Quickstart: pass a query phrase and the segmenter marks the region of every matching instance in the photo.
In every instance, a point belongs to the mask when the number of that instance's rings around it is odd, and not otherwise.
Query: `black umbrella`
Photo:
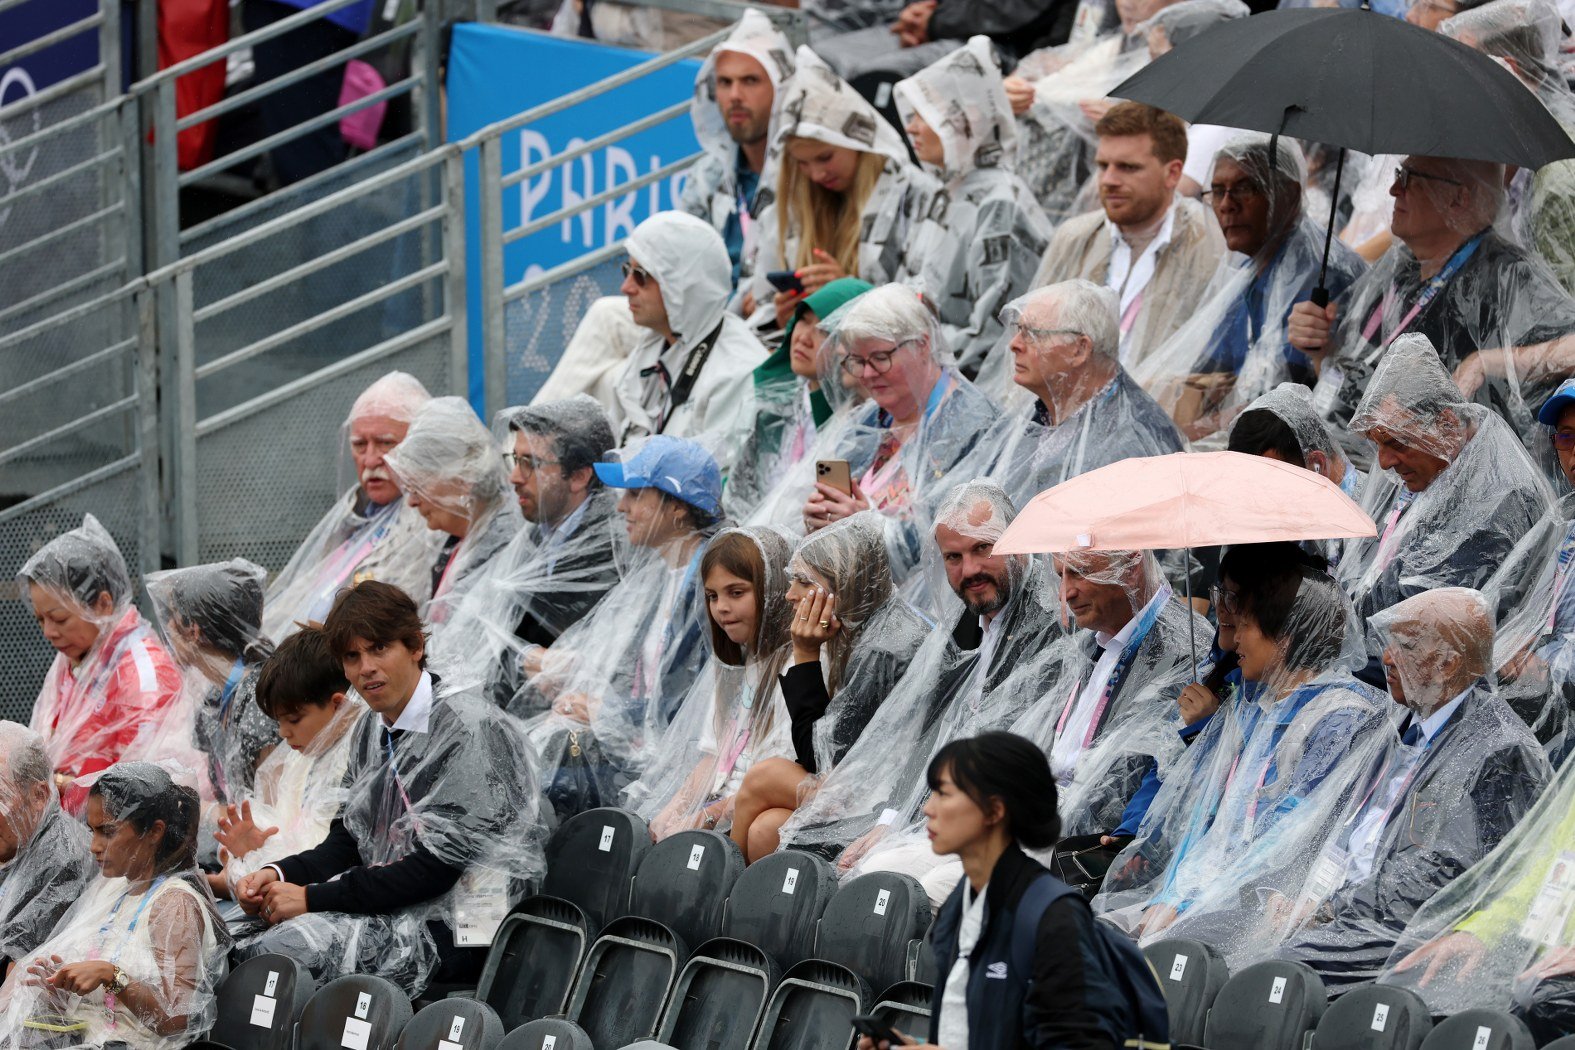
[[[1187,120],[1287,135],[1340,147],[1335,183],[1337,198],[1346,148],[1370,154],[1391,153],[1499,162],[1532,169],[1575,155],[1575,144],[1535,94],[1490,58],[1457,41],[1367,9],[1314,8],[1278,10],[1224,23],[1183,43],[1116,87],[1110,94],[1161,108]],[[1313,301],[1328,302],[1322,274]]]

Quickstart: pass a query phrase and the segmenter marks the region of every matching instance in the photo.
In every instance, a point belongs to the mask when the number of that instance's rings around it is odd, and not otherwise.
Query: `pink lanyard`
[[[1376,570],[1382,572],[1394,558],[1395,552],[1392,548],[1391,540],[1401,517],[1414,499],[1414,495],[1407,490],[1397,498],[1394,506],[1386,521],[1385,527],[1380,539],[1376,557]]]
[[[1140,312],[1146,293],[1146,289],[1137,294],[1122,315],[1119,326],[1120,333],[1124,336],[1129,332],[1135,321],[1136,316]]]

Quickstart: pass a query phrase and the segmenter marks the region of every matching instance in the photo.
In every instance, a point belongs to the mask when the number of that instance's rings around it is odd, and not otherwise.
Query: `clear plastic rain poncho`
[[[806,493],[797,522],[782,520],[774,523],[799,530],[829,523],[817,516],[813,472],[819,460],[847,460],[855,491],[886,520],[888,551],[894,577],[901,586],[917,568],[933,509],[950,489],[940,487],[960,462],[972,452],[999,414],[995,406],[958,372],[934,316],[913,290],[893,283],[866,293],[824,322],[830,333],[823,360],[841,374],[824,378],[823,391],[847,382],[860,385],[869,398],[829,425],[800,470],[791,472],[782,485],[790,491]]]
[[[438,959],[429,923],[447,924],[457,947],[487,946],[514,903],[524,896],[527,881],[542,875],[547,830],[533,752],[521,723],[471,692],[452,692],[437,682],[426,732],[404,731],[388,743],[382,718],[363,717],[352,730],[345,781],[347,795],[340,818],[361,862],[329,885],[353,895],[362,882],[376,879],[376,869],[421,852],[461,874],[452,889],[432,899],[381,915],[328,910],[307,912],[242,941],[238,950],[247,957],[272,951],[295,957],[321,981],[356,972],[389,978],[411,995],[426,987]],[[298,869],[314,884],[311,851],[281,862],[287,877]],[[354,902],[369,909],[379,907],[375,899]]]
[[[1239,580],[1236,646],[1246,684],[1240,701],[1215,713],[1189,749],[1187,768],[1167,772],[1134,841],[1116,859],[1094,904],[1097,913],[1149,943],[1171,936],[1196,938],[1219,948],[1233,970],[1266,957],[1293,929],[1315,893],[1316,863],[1328,841],[1361,804],[1359,788],[1395,745],[1387,698],[1351,676],[1365,662],[1362,632],[1351,606],[1330,577],[1310,569],[1291,568],[1254,585]]]
[[[0,720],[0,972],[9,961],[27,958],[41,945],[96,872],[85,828],[61,808],[53,778],[53,768],[40,736],[18,724]]]
[[[239,857],[230,855],[223,872],[232,892],[241,878],[271,863],[307,850],[323,841],[334,819],[340,815],[349,791],[344,779],[356,726],[367,713],[367,706],[352,694],[342,703],[329,720],[306,745],[298,749],[281,743],[260,763],[249,799],[254,824],[259,830],[279,829],[261,845]]]
[[[1124,603],[1127,625],[1111,637],[1084,626],[1059,645],[1073,651],[1063,661],[1064,673],[1010,731],[1031,738],[1048,753],[1058,786],[1063,835],[1076,836],[1114,832],[1148,771],[1168,769],[1182,751],[1175,699],[1196,672],[1195,652],[1206,657],[1211,630],[1207,622],[1181,604],[1166,581],[1153,552],[1081,551],[1055,556],[1062,571],[1058,581],[1069,621],[1077,627],[1076,605],[1091,586]],[[1069,596],[1072,586],[1085,593]]]
[[[450,396],[432,399],[418,411],[404,440],[385,459],[407,500],[422,515],[431,531],[442,534],[442,552],[430,567],[432,599],[422,616],[437,629],[447,620],[472,586],[484,577],[484,566],[515,538],[522,525],[521,511],[508,483],[508,473],[495,439],[464,398]]]
[[[907,669],[853,745],[781,829],[781,844],[836,854],[862,838],[856,853],[867,858],[874,848],[895,848],[923,839],[915,830],[928,789],[925,775],[930,758],[945,742],[1012,725],[1058,678],[1062,653],[1054,644],[1063,634],[1048,562],[1022,556],[997,558],[977,575],[988,576],[995,592],[984,607],[1000,603],[985,626],[979,604],[965,605],[947,585],[945,614],[917,651]],[[976,482],[956,487],[939,506],[934,528],[951,530],[949,540],[980,555],[1000,537],[1017,513],[1008,495],[992,482]],[[947,575],[935,534],[926,545],[927,571],[938,578]]]
[[[809,772],[824,775],[834,768],[859,738],[905,672],[932,627],[895,590],[886,551],[883,522],[872,512],[861,512],[818,531],[800,541],[787,566],[788,583],[824,589],[834,596],[838,631],[823,648],[821,664],[789,669],[782,687],[793,721],[793,742],[797,762]],[[799,686],[800,675],[811,678]]]
[[[431,566],[438,553],[439,537],[427,529],[419,514],[402,497],[380,504],[369,499],[362,482],[392,481],[383,456],[401,441],[417,412],[432,397],[418,379],[396,370],[375,381],[357,398],[340,430],[341,482],[349,487],[312,530],[268,587],[263,634],[280,642],[302,623],[324,620],[338,591],[366,579],[377,579],[401,587],[420,605],[431,596]]]
[[[645,327],[618,377],[608,409],[615,436],[622,445],[637,437],[658,434],[700,440],[713,450],[724,473],[752,427],[749,393],[754,371],[766,358],[766,350],[744,321],[727,309],[732,290],[731,269],[724,242],[708,223],[684,212],[661,212],[642,221],[623,243],[631,262],[653,278],[675,341],[669,346],[663,334]]]
[[[228,938],[195,859],[200,802],[194,788],[176,782],[162,766],[128,761],[92,777],[86,816],[95,833],[107,839],[96,875],[40,948],[16,965],[0,992],[0,1042],[14,1046],[100,1046],[117,1042],[138,1050],[171,1050],[185,1046],[212,1027],[216,1010],[215,987],[224,974]],[[100,980],[84,995],[54,983],[95,976],[104,963],[119,969],[130,981],[118,995]]]
[[[504,409],[495,420],[496,447],[514,457],[514,475],[525,480],[524,525],[507,545],[492,557],[454,605],[446,621],[434,631],[432,656],[446,681],[474,683],[505,705],[522,684],[522,657],[529,647],[550,645],[597,604],[619,579],[619,567],[627,563],[625,527],[616,511],[618,493],[601,485],[591,468],[615,447],[605,410],[589,396]],[[576,495],[571,477],[584,471],[586,489]]]
[[[1002,313],[1009,340],[995,351],[1010,359],[1005,368],[1013,384],[1001,417],[951,474],[958,482],[982,476],[1000,484],[1020,506],[1039,493],[1083,473],[1127,458],[1155,456],[1183,451],[1185,443],[1169,417],[1120,365],[1115,293],[1091,282],[1076,280],[1035,290],[1008,305]]]
[[[742,238],[741,258],[734,261],[746,274],[751,267],[757,233],[755,223],[775,197],[778,152],[769,147],[776,143],[775,130],[782,86],[794,72],[794,51],[786,36],[759,10],[746,10],[727,39],[714,48],[696,75],[691,113],[695,136],[705,153],[688,171],[678,208],[710,222],[724,240],[735,227]],[[738,144],[729,133],[725,114],[721,113],[716,94],[715,72],[718,56],[724,53],[740,54],[757,61],[769,80],[774,94],[766,160],[753,193],[746,197],[737,177],[741,161]]]
[[[775,270],[792,270],[816,261],[811,252],[818,247],[837,258],[848,274],[877,284],[898,280],[913,269],[910,252],[914,227],[923,217],[938,187],[934,179],[913,164],[901,134],[862,96],[838,76],[809,47],[798,48],[795,73],[781,88],[779,117],[772,148],[779,156],[777,193],[771,210],[759,216],[759,248],[750,288],[757,305],[755,323],[771,318],[774,290],[764,275]],[[828,192],[815,187],[787,151],[798,138],[874,156],[862,162],[849,190],[834,202]],[[857,241],[844,259],[836,243],[814,244],[815,208],[845,207],[846,215],[820,215],[829,237],[857,222]],[[864,186],[862,206],[852,211]]]
[[[707,539],[716,532],[715,522],[694,509],[690,518],[704,521],[664,536],[646,522],[622,514],[629,544],[620,580],[589,613],[569,629],[529,667],[529,678],[508,704],[510,712],[528,720],[529,735],[541,759],[541,775],[548,797],[563,815],[599,805],[617,805],[621,791],[639,775],[702,670],[708,655],[703,638],[708,620],[699,566]],[[648,490],[634,490],[624,499],[644,499]],[[622,453],[627,463],[637,454],[627,449]]]
[[[1367,617],[1429,587],[1462,586],[1480,588],[1500,567],[1518,541],[1553,508],[1552,491],[1505,420],[1480,405],[1468,404],[1444,369],[1427,337],[1415,334],[1400,336],[1388,349],[1351,422],[1353,432],[1366,435],[1380,453],[1399,457],[1394,469],[1379,469],[1368,476],[1361,503],[1378,525],[1378,536],[1349,541],[1340,562],[1339,577],[1361,615]],[[1404,451],[1382,452],[1383,441]],[[1430,482],[1425,481],[1425,472],[1437,470]]]
[[[1422,280],[1418,259],[1401,236],[1335,303],[1336,314],[1315,390],[1315,400],[1324,416],[1350,432],[1341,435],[1353,457],[1364,467],[1366,451],[1350,420],[1381,364],[1407,334],[1429,339],[1451,372],[1477,351],[1538,345],[1575,331],[1575,303],[1542,259],[1508,239],[1499,223],[1506,216],[1502,166],[1483,162],[1437,161],[1413,157],[1399,162],[1406,171],[1424,163],[1431,178],[1412,177],[1402,196],[1410,204],[1399,220],[1405,235],[1447,236],[1461,243],[1430,279]],[[1510,366],[1504,375],[1490,375],[1471,398],[1502,416],[1529,446],[1536,436],[1535,410],[1558,383],[1559,376],[1526,377]]]
[[[1318,284],[1325,241],[1324,224],[1306,215],[1303,197],[1307,176],[1306,160],[1295,141],[1247,131],[1230,139],[1216,154],[1209,179],[1213,206],[1229,244],[1233,236],[1249,241],[1264,238],[1249,257],[1233,251],[1226,255],[1197,308],[1165,342],[1135,365],[1132,373],[1194,442],[1215,435],[1217,444],[1243,406],[1285,381],[1311,386],[1318,379],[1311,360],[1287,343],[1286,326],[1292,306],[1309,298]],[[1333,244],[1323,281],[1334,296],[1343,292],[1365,268],[1361,258],[1342,244]]]
[[[180,705],[181,674],[152,629],[133,605],[132,581],[116,542],[92,515],[85,515],[82,525],[51,540],[23,565],[17,576],[19,588],[41,620],[45,635],[58,654],[46,675],[32,712],[30,727],[44,739],[54,770],[71,778],[102,769],[124,759],[152,758],[148,748],[188,721],[190,713]],[[74,793],[68,800],[74,810],[79,802]]]
[[[1319,898],[1283,948],[1284,954],[1311,964],[1329,984],[1368,983],[1381,973],[1395,941],[1417,910],[1496,846],[1534,805],[1552,775],[1546,757],[1523,721],[1495,694],[1490,681],[1493,648],[1492,609],[1479,592],[1461,588],[1441,588],[1419,594],[1373,617],[1368,626],[1385,652],[1391,692],[1407,711],[1402,743],[1359,789],[1364,800],[1326,844],[1305,899]]]
[[[153,573],[144,578],[156,620],[182,674],[186,707],[193,712],[192,741],[205,757],[208,782],[215,799],[236,803],[251,792],[259,762],[280,742],[275,722],[264,714],[254,700],[257,674],[273,647],[262,633],[265,569],[239,557],[229,561]]]
[[[924,166],[943,183],[911,236],[909,282],[925,292],[939,311],[942,332],[962,367],[972,375],[1001,336],[1001,308],[1029,288],[1051,234],[1051,225],[1029,187],[1016,173],[1017,130],[989,37],[975,35],[967,44],[893,87],[896,107],[906,126],[917,116],[938,135],[944,150],[944,164]]]
[[[1449,17],[1438,31],[1503,62],[1539,98],[1567,131],[1575,126],[1575,98],[1561,65],[1565,21],[1553,0],[1494,0]],[[1521,169],[1513,175],[1509,190],[1511,226],[1519,243],[1534,250],[1548,263],[1566,291],[1575,291],[1575,161],[1557,161],[1535,170]]]
[[[727,577],[745,580],[753,592],[755,620],[752,636],[746,645],[732,641],[711,613],[706,616],[710,659],[655,748],[641,778],[627,787],[624,804],[648,821],[659,838],[687,828],[728,822],[734,797],[745,773],[756,761],[793,755],[791,722],[778,679],[791,657],[789,629],[793,608],[785,599],[788,562],[793,546],[784,533],[770,527],[725,528],[710,541],[701,562],[700,577],[708,602],[713,593],[737,585]]]

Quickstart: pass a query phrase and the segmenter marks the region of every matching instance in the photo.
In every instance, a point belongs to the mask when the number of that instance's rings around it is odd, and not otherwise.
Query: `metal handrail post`
[[[484,404],[489,416],[503,407],[506,399],[506,331],[503,296],[504,278],[504,259],[501,171],[501,137],[492,136],[482,139],[478,151],[478,192],[477,207],[480,242],[479,246]]]
[[[197,424],[195,323],[193,317],[193,272],[181,269],[173,277],[173,303],[175,322],[173,345],[173,376],[166,388],[169,409],[167,415],[174,425],[171,462],[174,487],[174,555],[179,565],[193,565],[199,562],[196,438]]]
[[[133,297],[139,327],[134,368],[140,405],[136,420],[138,447],[141,463],[137,489],[140,501],[142,542],[140,548],[142,571],[146,573],[160,569],[160,504],[158,398],[157,298],[152,288],[141,287]]]
[[[440,70],[442,31],[440,4],[434,0],[426,0],[420,7],[419,16],[423,23],[419,43],[421,52],[419,58],[422,79],[421,92],[421,121],[427,149],[437,149],[443,142],[442,98]]]
[[[449,340],[450,349],[451,389],[457,392],[467,391],[469,371],[466,217],[464,155],[456,152],[447,156],[443,170],[443,198],[444,210],[442,224],[443,248],[448,266],[445,282],[444,311],[450,319]],[[492,409],[489,396],[488,410]]]
[[[99,60],[104,70],[104,89],[103,102],[113,98],[121,92],[121,79],[120,0],[99,0],[104,17],[99,26]]]

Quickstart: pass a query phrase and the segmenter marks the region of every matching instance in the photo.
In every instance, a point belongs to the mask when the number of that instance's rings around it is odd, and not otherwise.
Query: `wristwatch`
[[[109,994],[117,996],[122,994],[132,981],[131,977],[117,966],[115,969],[113,978],[106,988]]]

